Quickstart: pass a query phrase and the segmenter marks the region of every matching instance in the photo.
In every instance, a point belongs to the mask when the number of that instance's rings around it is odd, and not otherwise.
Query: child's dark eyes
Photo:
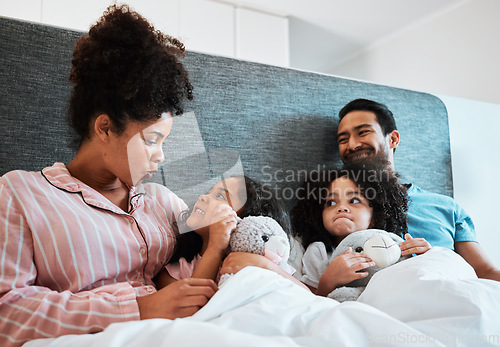
[[[350,198],[350,203],[354,204],[359,203],[361,203],[361,200],[358,198],[352,198],[351,200]]]
[[[219,193],[215,196],[218,198],[222,198],[221,199],[227,200],[227,198],[225,194],[223,193]]]
[[[325,207],[329,207],[337,205],[335,204],[337,203],[333,200],[329,200],[325,203]]]

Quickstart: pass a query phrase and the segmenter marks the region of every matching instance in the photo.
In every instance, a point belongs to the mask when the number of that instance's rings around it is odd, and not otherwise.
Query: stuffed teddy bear
[[[287,263],[290,255],[290,245],[288,236],[278,222],[269,217],[263,216],[248,216],[239,221],[236,228],[231,234],[229,243],[228,252],[244,252],[262,255],[269,259],[280,266],[286,271],[292,274],[295,270]],[[219,285],[231,275],[227,274],[220,278]]]
[[[406,256],[401,257],[401,253],[399,245],[404,240],[396,234],[377,229],[368,229],[351,233],[341,241],[332,254],[329,261],[323,265],[325,270],[333,259],[344,252],[351,246],[353,252],[364,253],[375,262],[376,266],[363,270],[369,273],[367,277],[355,280],[342,287],[337,288],[327,295],[327,296],[340,302],[347,301],[355,301],[363,291],[373,275],[380,270],[410,257]]]

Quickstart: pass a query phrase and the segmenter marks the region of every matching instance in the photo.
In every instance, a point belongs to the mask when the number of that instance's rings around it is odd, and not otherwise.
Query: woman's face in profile
[[[141,183],[145,179],[151,178],[154,173],[158,170],[158,164],[164,160],[164,155],[162,145],[170,133],[173,123],[173,118],[170,112],[163,114],[161,118],[153,122],[145,123],[130,121],[123,133],[116,137],[115,148],[116,157],[112,165],[116,167],[115,175],[123,182],[130,186],[135,186]]]

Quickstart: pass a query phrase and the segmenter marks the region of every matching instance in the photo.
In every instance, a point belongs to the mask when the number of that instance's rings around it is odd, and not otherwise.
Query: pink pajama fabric
[[[130,188],[131,211],[123,211],[96,191],[71,176],[63,164],[57,163],[39,172],[13,171],[0,177],[0,346],[16,346],[34,338],[54,337],[67,334],[81,334],[101,331],[111,323],[141,319],[135,297],[155,292],[153,278],[167,262],[171,256],[175,242],[174,218],[186,207],[183,201],[163,186],[151,183]]]

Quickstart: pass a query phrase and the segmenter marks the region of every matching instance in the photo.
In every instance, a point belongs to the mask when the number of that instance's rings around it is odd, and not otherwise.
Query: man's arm
[[[479,278],[490,279],[500,281],[500,271],[487,256],[485,251],[477,242],[471,241],[462,241],[458,242],[455,242],[455,251],[465,259],[474,269],[476,273]]]

